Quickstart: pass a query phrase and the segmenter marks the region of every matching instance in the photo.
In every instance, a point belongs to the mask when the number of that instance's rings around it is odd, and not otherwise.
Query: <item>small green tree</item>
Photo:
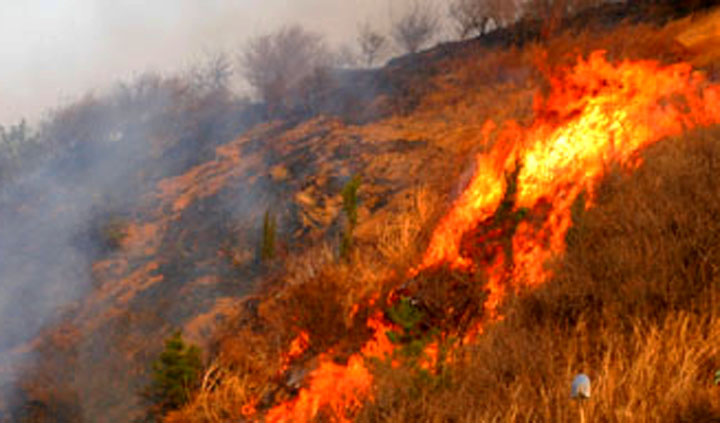
[[[357,212],[359,201],[358,196],[358,192],[361,182],[361,178],[359,175],[355,175],[346,183],[341,192],[343,200],[343,210],[346,216],[347,222],[345,229],[342,236],[340,248],[340,257],[347,258],[353,246],[353,233],[357,224],[358,216],[358,210]]]
[[[129,222],[125,219],[119,216],[111,216],[101,229],[103,241],[106,247],[110,250],[116,250],[120,248],[125,240],[128,236],[128,232]]]
[[[388,316],[392,322],[399,326],[400,331],[389,331],[387,335],[391,342],[398,345],[402,345],[401,353],[409,357],[416,357],[420,355],[428,341],[428,339],[421,329],[421,324],[425,316],[423,312],[412,304],[411,300],[406,297],[402,297],[399,301],[388,310]]]
[[[201,352],[197,346],[185,344],[180,331],[176,331],[172,336],[165,340],[165,349],[159,356],[152,366],[153,370],[151,383],[147,389],[146,395],[153,404],[151,414],[160,415],[179,408],[188,402],[190,398],[190,392],[197,387],[202,369]]]
[[[262,261],[271,260],[275,255],[275,244],[276,240],[277,224],[275,216],[268,210],[264,214],[260,255]]]
[[[391,330],[386,333],[389,340],[398,347],[393,354],[393,359],[398,359],[407,378],[407,387],[409,395],[416,396],[426,388],[435,389],[447,384],[449,380],[449,374],[444,364],[449,350],[456,341],[453,337],[443,339],[438,328],[427,326],[428,320],[424,312],[414,304],[410,298],[403,297],[387,310],[387,316],[394,324],[398,326],[398,330]],[[437,355],[434,361],[426,352],[426,347],[433,341],[437,342]],[[385,361],[386,371],[394,371],[392,361]],[[384,363],[378,363],[381,367]]]

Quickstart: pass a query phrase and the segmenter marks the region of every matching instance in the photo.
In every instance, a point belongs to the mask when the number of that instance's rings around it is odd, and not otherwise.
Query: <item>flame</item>
[[[541,222],[520,222],[513,236],[512,279],[532,286],[541,283],[551,275],[543,266],[549,259],[563,252],[565,235],[571,224],[570,208],[580,193],[587,192],[592,203],[596,186],[611,163],[632,167],[638,165],[637,154],[643,148],[663,138],[680,134],[685,130],[700,125],[708,125],[720,122],[720,87],[710,84],[687,64],[664,66],[654,61],[625,61],[617,65],[607,62],[603,50],[591,54],[587,60],[580,58],[576,66],[562,77],[551,80],[551,94],[544,100],[536,99],[535,122],[525,130],[514,123],[504,125],[492,150],[476,158],[477,171],[469,185],[437,227],[421,264],[416,271],[447,263],[455,267],[468,267],[471,263],[470,258],[463,255],[460,248],[462,236],[495,214],[507,189],[504,174],[519,163],[521,167],[517,178],[516,209],[524,208],[533,210],[543,204],[550,206]],[[499,301],[499,280],[508,276],[506,267],[494,265],[487,269],[491,282],[491,306]]]
[[[288,368],[291,362],[297,358],[303,355],[310,345],[309,338],[309,334],[305,331],[301,331],[291,342],[287,352],[282,356],[281,362],[280,373],[285,372]]]
[[[610,164],[616,163],[627,168],[634,168],[640,164],[638,153],[645,147],[663,138],[680,134],[686,129],[720,122],[720,86],[712,84],[687,64],[665,66],[653,61],[625,61],[616,65],[606,61],[604,52],[598,51],[583,59],[561,77],[552,79],[550,95],[535,102],[535,122],[525,129],[513,121],[498,127],[489,121],[482,130],[487,146],[494,131],[497,135],[491,149],[475,158],[475,174],[467,187],[435,229],[421,264],[409,273],[413,275],[431,267],[447,264],[454,268],[470,270],[480,266],[487,274],[489,295],[484,306],[491,318],[499,319],[497,308],[505,296],[508,281],[533,286],[543,283],[551,276],[544,263],[565,251],[565,236],[571,224],[571,206],[584,191],[591,206],[597,186]],[[390,355],[394,347],[384,334],[389,328],[379,315],[367,321],[374,336],[342,366],[326,355],[319,356],[320,365],[309,375],[307,386],[292,400],[270,409],[265,418],[265,422],[307,422],[316,417],[321,410],[327,410],[334,421],[347,422],[364,400],[372,400],[372,375],[365,365],[365,358],[381,358]],[[462,242],[464,237],[496,214],[509,189],[506,173],[517,170],[514,211],[529,210],[533,218],[520,221],[511,233],[512,257],[506,257],[502,249],[492,249],[493,256],[486,262],[476,264]],[[483,333],[482,325],[476,324],[461,337],[468,342]],[[430,357],[429,366],[437,359],[437,344],[430,344],[426,351]]]
[[[364,344],[360,352],[350,356],[346,364],[342,365],[335,363],[329,355],[325,354],[319,357],[320,364],[308,377],[308,386],[300,391],[297,397],[290,401],[279,405],[269,410],[265,417],[265,423],[298,423],[311,421],[322,410],[328,410],[334,421],[345,423],[350,421],[349,416],[362,405],[363,401],[372,398],[371,392],[373,377],[365,364],[365,360],[369,358],[383,358],[392,352],[393,346],[385,334],[391,327],[382,321],[382,315],[376,315],[369,319],[367,324],[374,334],[372,338]]]

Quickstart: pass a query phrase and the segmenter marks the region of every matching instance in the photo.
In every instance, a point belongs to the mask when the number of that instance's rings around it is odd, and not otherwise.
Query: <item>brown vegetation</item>
[[[125,227],[118,257],[97,263],[100,289],[76,317],[89,339],[100,339],[106,327],[123,329],[108,344],[114,355],[101,362],[84,355],[83,370],[93,378],[79,396],[85,399],[102,380],[91,374],[113,361],[116,374],[128,377],[126,362],[142,377],[143,365],[151,363],[149,338],[168,328],[156,312],[173,303],[182,304],[187,314],[202,313],[210,321],[224,316],[226,324],[216,334],[200,389],[184,409],[167,416],[167,422],[224,422],[294,399],[323,352],[342,365],[369,336],[366,320],[372,312],[388,310],[384,300],[392,289],[404,290],[420,301],[429,323],[447,328],[481,315],[482,290],[468,290],[484,280],[454,280],[454,290],[445,290],[443,282],[458,275],[440,272],[422,280],[404,284],[407,269],[414,267],[426,246],[429,233],[473,172],[468,158],[486,148],[482,131],[488,118],[498,122],[515,119],[522,125],[532,120],[533,97],[548,86],[546,76],[553,69],[597,49],[608,50],[608,60],[655,58],[665,62],[693,59],[674,39],[687,20],[660,27],[625,23],[610,31],[569,30],[522,48],[491,49],[480,43],[467,43],[448,53],[442,48],[413,56],[421,64],[404,68],[396,64],[381,71],[390,79],[408,77],[402,90],[378,96],[372,105],[387,112],[383,118],[356,127],[332,118],[319,118],[293,126],[281,123],[260,127],[214,151],[215,159],[162,181],[143,220]],[[663,421],[659,416],[685,422],[718,416],[711,383],[718,352],[712,342],[720,330],[711,318],[715,316],[715,218],[718,214],[715,188],[711,182],[718,154],[713,142],[718,131],[696,132],[694,139],[677,143],[675,139],[649,151],[645,167],[631,177],[620,172],[610,173],[596,208],[579,215],[568,238],[568,256],[553,264],[557,275],[549,285],[511,300],[503,311],[507,318],[487,329],[477,343],[462,348],[451,366],[444,366],[435,378],[418,377],[416,367],[375,366],[376,401],[367,402],[358,417],[359,421],[566,421],[576,419],[576,408],[568,400],[571,376],[578,371],[588,372],[596,384],[587,416],[599,421]],[[214,315],[212,303],[200,306],[187,299],[195,295],[194,289],[232,279],[225,285],[240,284],[235,272],[215,275],[230,255],[235,270],[253,259],[243,246],[260,242],[229,241],[225,254],[215,232],[196,231],[199,211],[227,189],[247,182],[274,183],[267,186],[277,197],[254,200],[256,223],[270,203],[282,210],[284,220],[298,224],[284,236],[281,251],[260,288],[261,295],[241,301],[228,295],[220,300],[237,305],[236,311]],[[355,247],[347,260],[337,260],[337,234],[341,185],[355,171],[363,174]],[[300,333],[307,333],[310,347],[290,360],[285,355]],[[235,231],[229,234],[226,226],[207,223],[228,238],[260,231]],[[448,304],[469,302],[449,317],[442,314]],[[124,312],[105,312],[96,304],[111,304]],[[182,271],[201,275],[186,284]],[[153,138],[164,149],[172,137]],[[145,313],[159,321],[151,325],[141,321]],[[268,177],[264,166],[268,156],[274,166]],[[93,417],[104,412],[104,404],[95,404]],[[284,244],[286,238],[298,243],[293,249]],[[133,389],[119,377],[114,384]]]
[[[393,23],[392,36],[397,45],[406,53],[414,54],[433,39],[439,28],[439,19],[437,13],[428,2],[424,2],[416,1],[411,8],[396,21]]]
[[[720,164],[720,129],[698,131],[687,138],[668,140],[647,152],[644,166],[632,175],[614,172],[605,179],[597,206],[577,216],[574,229],[568,235],[568,254],[554,265],[556,276],[541,289],[520,294],[505,306],[506,319],[489,327],[476,344],[465,347],[456,362],[450,367],[448,380],[443,385],[423,384],[411,386],[403,372],[379,374],[378,401],[367,406],[358,420],[362,422],[491,422],[578,422],[577,405],[569,399],[570,382],[575,374],[586,371],[594,381],[593,393],[585,408],[588,421],[625,422],[708,422],[720,419],[720,398],[712,376],[720,364],[718,308],[720,248],[720,189],[714,177]]]
[[[720,130],[714,129],[663,142],[646,153],[645,163],[635,174],[613,169],[602,185],[596,204],[586,211],[578,204],[566,256],[551,264],[556,274],[547,285],[535,291],[522,292],[504,304],[502,321],[490,325],[476,343],[460,348],[454,361],[429,379],[419,376],[414,366],[375,366],[375,401],[367,402],[356,419],[361,422],[577,421],[578,408],[568,399],[571,376],[584,370],[594,381],[593,397],[586,406],[588,421],[710,421],[720,416],[720,405],[711,379],[720,362],[717,316],[718,225],[720,189],[712,180],[720,160]],[[329,247],[319,247],[289,261],[287,272],[268,287],[269,292],[237,315],[232,326],[220,332],[214,360],[194,403],[167,421],[219,421],[263,409],[294,396],[317,354],[329,350],[341,364],[368,337],[364,323],[375,298],[384,298],[408,268],[416,264],[433,223],[437,221],[448,187],[440,184],[416,189],[404,209],[374,217],[372,223],[359,224],[360,244],[349,262],[337,262]],[[411,116],[391,118],[363,128],[370,133],[404,126],[405,135],[421,134],[446,148],[445,153],[456,158],[485,147],[476,145],[484,119],[528,119],[532,95],[552,67],[572,63],[577,55],[605,47],[611,60],[653,58],[669,62],[688,58],[672,38],[687,22],[675,22],[661,29],[648,25],[622,25],[608,33],[567,32],[521,50],[483,51],[483,62],[461,57],[442,63],[447,72],[432,79],[432,90],[423,96]],[[432,315],[434,299],[438,310],[457,299],[454,292],[445,292],[428,282],[412,293]],[[310,349],[283,371],[281,357],[299,331],[309,332]],[[431,320],[439,325],[453,324],[440,316]],[[452,275],[440,273],[429,281],[436,281]],[[440,115],[455,122],[441,124]]]

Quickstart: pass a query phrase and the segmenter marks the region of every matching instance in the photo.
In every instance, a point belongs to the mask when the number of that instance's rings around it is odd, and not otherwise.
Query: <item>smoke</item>
[[[331,43],[354,42],[359,19],[381,17],[387,20],[407,2],[311,0],[293,2],[249,0],[232,3],[220,0],[198,1],[187,0],[107,2],[47,0],[0,5],[0,48],[8,58],[0,69],[0,122],[11,122],[28,116],[33,124],[34,153],[21,154],[19,170],[7,171],[0,156],[0,388],[10,383],[33,348],[28,343],[95,287],[91,268],[96,259],[112,254],[108,231],[114,219],[132,219],[141,196],[148,193],[159,179],[180,173],[192,166],[212,159],[214,147],[232,139],[256,119],[251,110],[229,91],[229,81],[209,81],[210,74],[164,78],[145,71],[162,69],[165,74],[184,69],[202,51],[234,51],[245,38],[294,22],[326,35]],[[353,85],[341,80],[344,97],[370,92],[368,76]],[[229,201],[233,207],[247,208],[234,197]],[[255,198],[256,193],[243,193],[237,198]],[[93,88],[96,93],[79,97]],[[118,80],[133,81],[117,85]]]
[[[31,133],[20,137],[33,140],[27,144],[40,145],[41,154],[34,150],[22,151],[13,159],[24,165],[10,172],[0,172],[0,387],[9,386],[16,377],[22,378],[35,357],[30,355],[38,344],[30,344],[44,327],[56,321],[79,300],[97,287],[92,275],[92,263],[114,253],[114,222],[131,221],[138,212],[141,197],[151,192],[157,181],[172,174],[178,174],[197,163],[210,160],[215,146],[227,142],[243,130],[252,118],[244,102],[236,99],[228,89],[227,80],[218,79],[212,68],[198,66],[192,75],[162,77],[149,73],[128,83],[116,85],[107,95],[93,96],[57,109]],[[65,366],[50,370],[53,374],[72,373],[74,369]],[[0,155],[10,154],[7,149],[0,149]],[[0,156],[0,166],[9,161]]]
[[[175,0],[110,2],[89,0],[37,0],[25,2],[1,2],[0,7],[0,49],[3,53],[3,64],[0,68],[0,123],[8,124],[25,117],[36,123],[48,107],[61,103],[65,105],[72,103],[89,90],[108,90],[114,82],[146,71],[171,72],[181,70],[192,57],[196,57],[206,51],[228,51],[232,57],[248,37],[270,31],[283,25],[297,23],[310,30],[324,34],[332,45],[354,45],[358,24],[368,19],[386,31],[391,15],[399,13],[411,0],[355,0],[343,2],[332,0],[306,0],[289,2],[278,0],[201,1],[191,0]]]

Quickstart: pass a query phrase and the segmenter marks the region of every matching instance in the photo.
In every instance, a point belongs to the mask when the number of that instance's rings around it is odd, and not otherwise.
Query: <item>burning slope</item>
[[[497,130],[489,123],[485,142],[493,146],[490,151],[477,157],[475,174],[465,190],[436,228],[422,262],[411,274],[447,264],[459,270],[487,272],[490,295],[484,307],[492,312],[502,299],[508,283],[533,286],[543,283],[550,275],[543,263],[564,251],[566,233],[572,222],[571,207],[582,193],[587,193],[589,207],[596,196],[597,184],[610,166],[616,163],[629,170],[640,165],[637,153],[643,148],[665,137],[677,135],[692,127],[720,122],[720,86],[712,84],[686,64],[664,66],[652,61],[626,62],[615,65],[606,61],[603,52],[595,52],[559,77],[551,79],[551,91],[547,98],[535,101],[535,122],[525,129],[510,121]],[[267,414],[266,421],[304,422],[313,419],[322,410],[331,412],[336,421],[347,421],[352,410],[363,401],[371,398],[372,375],[365,366],[364,358],[381,357],[393,350],[385,335],[386,327],[376,318],[368,322],[375,334],[360,352],[350,357],[346,366],[340,366],[323,356],[317,369],[310,374],[307,388],[301,390],[295,399],[272,408]],[[467,242],[465,236],[483,227],[505,204],[508,194],[512,194],[512,210],[518,223],[507,236],[512,237],[511,257],[505,256],[507,250],[497,248],[480,260],[474,259],[474,250],[482,247]]]

